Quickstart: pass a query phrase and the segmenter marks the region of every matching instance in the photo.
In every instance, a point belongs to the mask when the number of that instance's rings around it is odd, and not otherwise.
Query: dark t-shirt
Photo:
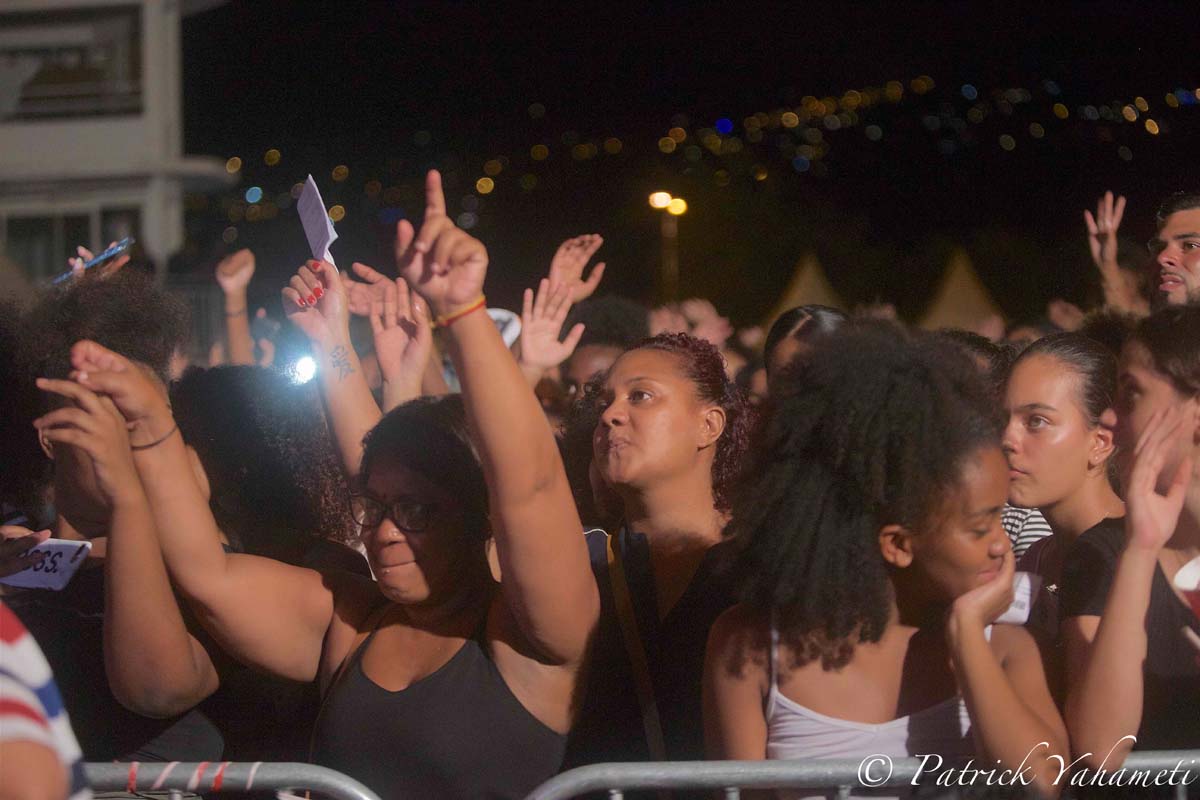
[[[1194,749],[1200,746],[1200,670],[1194,649],[1180,631],[1185,625],[1200,634],[1200,621],[1174,592],[1161,568],[1156,566],[1146,620],[1147,654],[1143,669],[1144,681],[1143,713],[1135,749],[1146,750],[1175,749]],[[1068,553],[1063,572],[1062,602],[1063,616],[1101,616],[1113,581],[1117,562],[1125,543],[1123,525],[1099,525],[1080,536]]]
[[[224,745],[222,736],[210,717],[197,708],[170,719],[151,719],[125,709],[113,696],[106,675],[103,650],[104,569],[97,567],[80,570],[63,591],[26,590],[8,600],[10,606],[37,640],[52,669],[86,761],[209,761],[220,760]]]
[[[734,603],[732,592],[720,569],[722,544],[710,549],[678,602],[660,622],[648,542],[646,536],[621,530],[616,537],[653,685],[669,760],[698,760],[704,758],[701,692],[705,648],[709,629],[717,616]],[[599,625],[592,652],[583,707],[569,738],[564,769],[598,762],[650,760],[633,673],[616,608],[607,564],[607,537],[599,531],[587,533],[589,554],[601,601]]]

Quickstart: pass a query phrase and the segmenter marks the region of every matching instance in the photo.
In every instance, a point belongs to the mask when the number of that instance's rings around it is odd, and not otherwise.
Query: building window
[[[40,12],[0,14],[0,120],[10,120],[134,114],[142,112],[141,7],[135,5]]]

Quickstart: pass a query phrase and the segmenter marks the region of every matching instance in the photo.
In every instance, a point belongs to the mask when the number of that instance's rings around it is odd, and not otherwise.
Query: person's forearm
[[[1069,689],[1065,715],[1074,750],[1079,754],[1092,753],[1084,762],[1096,767],[1112,751],[1106,766],[1116,769],[1132,747],[1133,741],[1121,741],[1122,737],[1136,735],[1140,726],[1143,706],[1143,665],[1147,652],[1145,623],[1154,573],[1157,567],[1157,555],[1147,550],[1127,548],[1120,556],[1103,613],[1082,674],[1068,676]]]
[[[442,359],[435,344],[431,351],[430,358],[426,365],[422,375],[421,388],[421,396],[441,396],[451,393],[442,370]]]
[[[382,385],[383,414],[387,414],[392,410],[408,402],[421,396],[421,388],[419,380],[415,382],[408,380],[389,381],[385,379]]]
[[[1044,792],[1051,791],[1058,772],[1057,763],[1051,756],[1067,757],[1067,743],[1059,741],[1053,729],[1029,709],[1013,689],[986,636],[984,625],[979,620],[964,620],[952,615],[948,623],[948,637],[959,688],[970,715],[977,759],[1000,762],[1006,768],[1017,769],[1023,765],[1029,769],[1029,776]]]
[[[224,299],[225,324],[229,351],[229,363],[236,365],[254,365],[254,343],[251,335],[246,290],[226,293]]]
[[[137,713],[153,717],[168,717],[189,709],[217,688],[217,680],[210,659],[188,631],[170,585],[157,540],[152,513],[140,485],[128,497],[115,501],[112,513],[105,564],[104,656],[107,676],[114,696],[124,705]]]
[[[382,414],[366,382],[359,359],[347,334],[313,346],[313,355],[316,360],[319,383],[329,422],[344,468],[349,476],[356,477],[360,469],[365,435],[381,420]]]
[[[555,481],[562,471],[551,428],[524,376],[487,314],[480,310],[459,319],[449,329],[450,354],[463,387],[464,405],[477,434],[481,458],[493,496],[503,501],[523,502]]]

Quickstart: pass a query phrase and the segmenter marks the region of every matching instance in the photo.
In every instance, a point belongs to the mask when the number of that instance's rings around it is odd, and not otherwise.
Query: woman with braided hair
[[[1067,753],[1064,727],[1048,690],[1037,648],[1024,628],[993,623],[1012,602],[1013,556],[999,518],[1008,493],[1008,477],[992,397],[969,358],[951,344],[934,337],[913,338],[890,323],[853,323],[815,344],[812,354],[778,388],[776,412],[766,427],[754,483],[735,505],[729,531],[739,552],[743,602],[720,616],[710,634],[705,673],[705,725],[711,755],[733,759],[901,757],[935,753],[948,763],[960,757],[1018,770],[1047,789],[1057,775],[1051,755]]]

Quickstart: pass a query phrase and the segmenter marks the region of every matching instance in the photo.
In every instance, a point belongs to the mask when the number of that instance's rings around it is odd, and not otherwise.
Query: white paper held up
[[[311,174],[309,174],[304,184],[303,189],[297,201],[297,207],[304,231],[314,258],[336,266],[329,248],[338,237],[332,222],[327,213],[318,188]]]

